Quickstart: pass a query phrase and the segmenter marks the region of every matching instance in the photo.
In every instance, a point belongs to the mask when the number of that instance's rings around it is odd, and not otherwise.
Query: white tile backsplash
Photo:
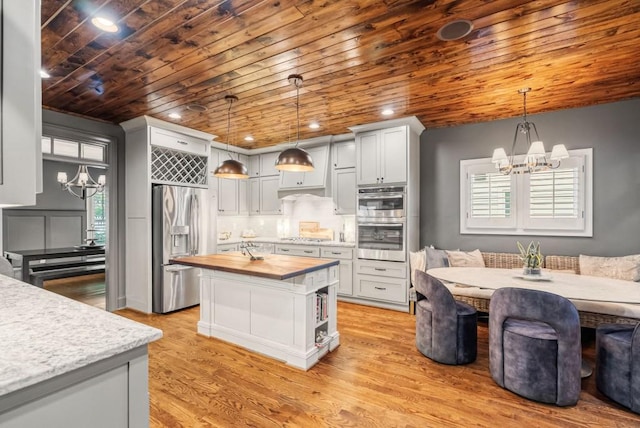
[[[301,198],[294,201],[283,201],[283,215],[249,216],[217,216],[217,232],[231,232],[231,239],[238,239],[245,230],[253,230],[257,236],[266,237],[295,237],[299,236],[298,228],[301,221],[315,221],[320,223],[320,228],[331,228],[334,232],[334,239],[338,241],[341,230],[345,232],[345,241],[350,242],[355,241],[355,215],[335,215],[333,200],[329,198]]]

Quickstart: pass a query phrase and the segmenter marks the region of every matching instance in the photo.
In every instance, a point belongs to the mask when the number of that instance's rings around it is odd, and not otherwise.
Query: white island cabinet
[[[199,334],[220,339],[285,362],[294,367],[307,370],[317,363],[321,357],[339,345],[336,314],[336,291],[339,281],[338,261],[271,254],[264,255],[264,260],[251,260],[237,252],[215,255],[182,257],[171,262],[202,268],[201,285],[200,319],[197,328]]]
[[[82,428],[149,427],[148,363],[147,344],[162,337],[162,331],[63,297],[0,274],[0,403],[0,428],[32,428],[49,427]]]

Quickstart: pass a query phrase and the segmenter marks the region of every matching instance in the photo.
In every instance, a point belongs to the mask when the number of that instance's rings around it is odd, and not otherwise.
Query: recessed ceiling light
[[[319,129],[320,127],[320,126],[317,122],[313,122],[309,124],[309,128],[312,129]]]
[[[168,116],[173,119],[181,119],[182,116],[179,114],[175,112],[172,112],[171,114],[170,112]]]
[[[206,106],[195,103],[191,103],[193,104],[188,104],[186,107],[188,110],[201,113],[201,112],[205,112],[207,109],[207,107]]]
[[[119,30],[118,26],[112,21],[103,17],[97,16],[92,18],[91,22],[98,28],[106,32],[114,33]]]
[[[444,25],[437,31],[436,35],[438,39],[445,41],[452,41],[460,39],[470,34],[474,27],[471,21],[462,19],[458,19],[448,23]]]
[[[254,141],[254,137],[250,136],[252,135],[248,135],[244,137],[244,140],[248,142]]]
[[[394,110],[390,109],[386,109],[382,110],[381,114],[387,116],[392,115],[394,114]]]
[[[49,73],[48,73],[44,70],[40,70],[40,77],[44,79],[50,78],[51,77]]]

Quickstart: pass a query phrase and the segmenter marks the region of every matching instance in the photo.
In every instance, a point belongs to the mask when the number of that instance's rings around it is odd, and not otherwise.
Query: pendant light
[[[227,153],[230,159],[228,159],[220,163],[214,171],[213,175],[218,178],[241,179],[246,179],[249,177],[247,168],[243,163],[238,160],[233,159],[229,150],[230,132],[230,123],[231,109],[234,102],[238,101],[237,97],[233,95],[226,95],[224,100],[228,103],[227,138]]]
[[[312,159],[309,153],[303,149],[298,147],[300,134],[299,103],[299,88],[302,86],[303,80],[302,76],[297,74],[288,75],[288,81],[296,87],[296,102],[297,124],[297,134],[296,145],[292,148],[287,149],[280,153],[274,167],[280,171],[301,172],[306,172],[313,171],[314,167]]]

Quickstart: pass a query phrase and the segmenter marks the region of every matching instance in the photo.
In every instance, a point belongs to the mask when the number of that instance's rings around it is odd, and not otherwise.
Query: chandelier
[[[67,172],[57,172],[57,180],[63,189],[68,191],[73,195],[83,200],[93,196],[98,192],[102,192],[106,183],[106,175],[100,175],[97,182],[93,179],[89,173],[86,165],[80,165],[77,173],[73,179],[68,182]]]
[[[517,174],[530,173],[558,168],[560,165],[561,160],[569,157],[566,147],[562,144],[554,145],[548,160],[547,158],[543,142],[541,141],[534,123],[527,120],[526,97],[531,88],[523,88],[517,91],[523,95],[523,121],[517,124],[511,150],[510,156],[508,156],[503,148],[498,148],[494,150],[491,161],[500,172],[506,175],[511,174]],[[517,140],[519,134],[524,134],[528,148],[526,155],[515,156],[515,151]],[[532,132],[535,133],[535,141],[532,142]]]
[[[229,159],[222,161],[213,172],[214,177],[233,179],[245,179],[249,178],[248,171],[245,165],[238,160],[234,160],[229,150],[230,130],[230,126],[231,110],[233,103],[238,101],[238,97],[231,95],[226,95],[224,100],[228,103],[227,120],[227,152]]]
[[[313,171],[314,167],[312,159],[309,153],[305,150],[298,147],[300,135],[299,97],[299,90],[303,82],[303,77],[298,74],[293,74],[288,77],[288,82],[296,87],[296,100],[297,134],[296,145],[292,148],[286,149],[280,153],[274,167],[280,171],[303,172]]]

